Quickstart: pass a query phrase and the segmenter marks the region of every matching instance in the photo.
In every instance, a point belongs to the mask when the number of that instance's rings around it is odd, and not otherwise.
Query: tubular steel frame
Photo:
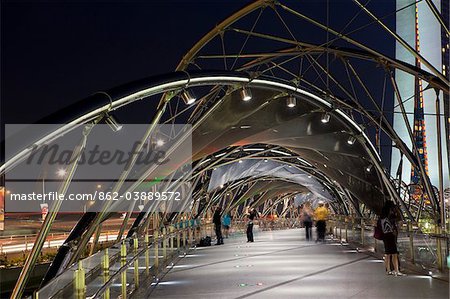
[[[357,67],[358,62],[372,63],[374,68],[381,69],[393,88],[407,126],[409,125],[403,103],[409,99],[402,99],[397,89],[397,83],[392,71],[399,70],[428,82],[429,86],[438,91],[437,102],[439,102],[439,91],[448,94],[450,85],[448,79],[387,26],[364,5],[356,0],[352,1],[392,38],[430,69],[431,73],[390,57],[350,37],[348,33],[339,32],[316,20],[277,1],[267,0],[258,0],[243,8],[223,21],[196,43],[180,62],[176,70],[184,72],[161,84],[147,85],[140,89],[129,91],[125,97],[117,97],[106,93],[111,102],[100,105],[36,142],[38,146],[50,141],[80,125],[98,122],[105,114],[135,101],[159,94],[163,94],[157,110],[142,141],[149,137],[158,123],[174,123],[181,115],[188,115],[195,128],[222,102],[215,99],[242,85],[267,86],[293,93],[305,94],[316,101],[318,105],[331,111],[358,137],[375,167],[380,180],[390,194],[403,208],[408,218],[415,221],[410,209],[410,202],[406,203],[400,195],[400,188],[396,189],[394,181],[382,166],[378,152],[368,137],[367,127],[372,126],[385,133],[412,165],[420,170],[423,186],[432,202],[435,218],[445,225],[442,183],[439,187],[441,198],[437,198],[415,148],[409,150],[389,122],[375,92],[369,88]],[[228,186],[211,194],[202,189],[194,193],[191,217],[195,216],[201,198],[208,200],[202,211],[207,211],[211,205],[218,203],[225,204],[224,197],[229,192],[239,196],[246,185],[252,184],[261,179],[274,179],[265,177],[257,179],[249,178],[232,183]],[[310,24],[335,37],[321,44],[304,42],[294,34],[282,14],[288,15]],[[197,163],[192,170],[194,182],[206,184],[209,174],[214,167],[234,162],[241,158],[258,158],[263,151],[232,158],[237,147],[228,147],[220,158],[204,164]],[[29,273],[35,264],[37,255],[55,217],[47,217],[14,290],[12,298],[20,298],[27,282]],[[108,217],[111,206],[107,205],[93,219],[88,228],[80,237],[77,248],[63,268],[79,260],[90,238],[102,222]],[[337,201],[331,204],[335,210],[341,209],[342,214],[356,213],[360,217],[365,209],[359,205],[348,191],[337,185],[330,184]],[[256,31],[256,25],[265,11],[272,11],[289,34],[290,38]],[[179,93],[185,89],[199,86],[211,86],[210,92],[190,107],[180,105]],[[260,39],[284,44],[288,47],[265,51],[244,53],[250,39]],[[320,56],[324,54],[332,54],[347,74],[345,80],[334,74],[328,65],[324,66]],[[225,40],[230,32],[245,36],[245,40],[238,53],[228,53]],[[286,206],[292,193],[281,196],[269,205],[263,205],[263,214],[281,206],[280,217],[291,211]],[[192,73],[191,69],[201,69],[211,60],[222,60],[224,73],[213,75],[206,72]],[[327,186],[331,182],[319,171],[303,163],[287,161],[314,175]],[[0,173],[4,174],[22,160],[28,151],[24,150],[11,160],[0,166]],[[220,39],[221,53],[205,53],[206,46],[216,39]],[[239,21],[256,14],[256,19],[249,30],[239,28]],[[150,215],[148,210],[139,222],[132,225],[141,231],[148,227]],[[426,0],[436,18],[448,34],[448,29],[431,1]],[[129,173],[125,169],[113,190],[120,190]],[[226,210],[236,210],[247,205],[247,201],[240,203],[227,203]],[[291,84],[284,84],[266,79],[267,75],[288,80]],[[268,158],[286,163],[286,157],[278,154]],[[337,41],[345,41],[350,45],[346,48],[332,45]],[[136,188],[152,170],[150,169],[130,189]],[[360,101],[362,96],[373,106],[368,107]],[[130,217],[124,220],[121,229],[123,233]],[[416,218],[425,207],[421,204],[417,209]],[[291,67],[294,63],[301,66],[298,72]],[[181,212],[172,220],[177,221],[183,216]],[[71,183],[69,177],[62,188]],[[248,72],[245,76],[233,71]],[[349,33],[361,30],[365,25]],[[264,153],[272,148],[266,146]],[[358,94],[357,88],[364,92]],[[232,64],[228,64],[229,60],[234,60]],[[409,127],[412,144],[413,140]]]

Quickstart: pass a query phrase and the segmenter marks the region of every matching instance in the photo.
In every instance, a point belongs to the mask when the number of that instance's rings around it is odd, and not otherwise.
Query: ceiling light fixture
[[[121,130],[123,126],[117,119],[117,118],[112,115],[110,115],[108,114],[105,119],[105,123],[110,127],[113,132],[116,132]]]
[[[185,90],[181,93],[181,97],[184,102],[186,105],[190,105],[194,103],[196,101],[196,97],[189,91],[188,90]]]
[[[290,108],[292,108],[296,106],[296,98],[293,96],[289,96],[287,99],[287,106]]]
[[[356,141],[356,138],[353,136],[349,136],[348,140],[347,138],[347,142],[349,145],[353,145]]]
[[[243,87],[240,92],[242,100],[245,101],[250,101],[252,99],[252,95],[251,90],[245,87]]]
[[[324,123],[328,123],[330,120],[330,114],[328,113],[324,113],[323,115],[322,113],[321,122]]]

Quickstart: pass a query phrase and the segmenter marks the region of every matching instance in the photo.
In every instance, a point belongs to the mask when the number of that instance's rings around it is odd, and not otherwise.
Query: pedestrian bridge
[[[256,0],[223,20],[194,45],[183,57],[174,72],[137,80],[96,93],[40,121],[43,126],[15,126],[6,142],[8,150],[0,166],[0,182],[5,182],[6,213],[42,213],[44,218],[29,253],[25,256],[11,298],[33,293],[39,298],[140,298],[149,296],[169,298],[244,298],[249,297],[332,298],[448,298],[448,282],[437,279],[448,275],[444,260],[449,257],[448,182],[445,175],[447,159],[440,154],[429,166],[420,147],[413,146],[425,126],[412,126],[408,109],[421,95],[405,98],[423,86],[437,108],[449,97],[449,79],[387,26],[367,26],[384,21],[357,0],[355,15],[336,27],[318,20],[316,14],[294,1]],[[325,244],[305,243],[302,230],[271,227],[257,234],[255,243],[247,244],[238,233],[221,246],[194,248],[200,238],[211,234],[211,209],[218,206],[238,224],[245,220],[248,208],[256,208],[264,221],[274,224],[278,218],[283,225],[300,218],[301,204],[308,202],[314,207],[324,200],[335,217],[333,227],[338,242],[330,241]],[[398,247],[406,261],[416,268],[405,277],[385,276],[382,262],[369,252],[382,253],[381,245],[374,240],[371,228],[387,202],[394,203],[402,221]],[[42,278],[33,273],[45,244],[50,245],[49,234],[62,213],[79,215]],[[85,202],[55,200],[46,206],[37,201],[14,201],[19,194],[28,195],[85,195],[95,200]],[[61,149],[66,157],[59,165],[27,163],[38,152],[49,152],[49,145]],[[446,151],[440,141],[440,125],[437,121],[435,135],[427,122],[428,155]],[[401,44],[424,69],[386,53],[385,45]],[[123,215],[114,241],[102,240],[108,220]],[[337,28],[346,28],[357,16],[362,25],[357,35],[343,33]],[[107,158],[128,153],[128,159],[107,163],[94,155],[104,148]],[[403,76],[413,79],[417,87],[405,92],[400,85]],[[145,158],[152,152],[164,155],[166,163]],[[392,124],[392,113],[405,123],[398,128]],[[374,39],[373,30],[380,30],[380,39]],[[41,282],[35,287],[29,286],[32,279]],[[327,1],[321,12],[330,11]],[[311,40],[303,35],[307,32],[317,40]],[[343,240],[354,245],[340,245]],[[138,117],[137,111],[146,112]]]
[[[363,250],[357,250],[353,247],[330,241],[325,244],[305,241],[303,229],[290,229],[288,230],[266,231],[257,233],[255,243],[246,243],[245,237],[239,234],[224,240],[226,245],[197,248],[192,250],[169,270],[167,274],[155,285],[146,287],[146,293],[153,298],[327,298],[449,298],[449,283],[444,281],[406,270],[407,276],[403,277],[386,276],[384,269],[384,264],[382,260]]]

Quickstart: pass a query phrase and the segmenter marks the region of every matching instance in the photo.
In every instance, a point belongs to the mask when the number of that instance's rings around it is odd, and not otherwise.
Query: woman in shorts
[[[383,208],[380,217],[381,228],[383,232],[383,241],[385,249],[385,264],[386,274],[388,275],[403,276],[404,274],[399,271],[399,253],[397,248],[396,239],[396,225],[393,216],[395,212],[394,208],[396,207],[390,202],[387,202]],[[393,272],[391,269],[391,260],[393,265]]]

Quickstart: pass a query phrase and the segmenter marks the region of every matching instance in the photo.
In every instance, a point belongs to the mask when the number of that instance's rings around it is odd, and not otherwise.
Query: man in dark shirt
[[[222,211],[220,206],[217,206],[214,213],[213,218],[213,222],[215,226],[215,230],[217,241],[216,245],[220,245],[224,244],[221,230],[222,223],[221,222],[221,213]]]
[[[254,207],[253,209],[249,210],[247,217],[248,217],[247,232],[247,242],[254,242],[253,229],[254,224],[253,222],[257,217],[258,219],[258,213]]]

